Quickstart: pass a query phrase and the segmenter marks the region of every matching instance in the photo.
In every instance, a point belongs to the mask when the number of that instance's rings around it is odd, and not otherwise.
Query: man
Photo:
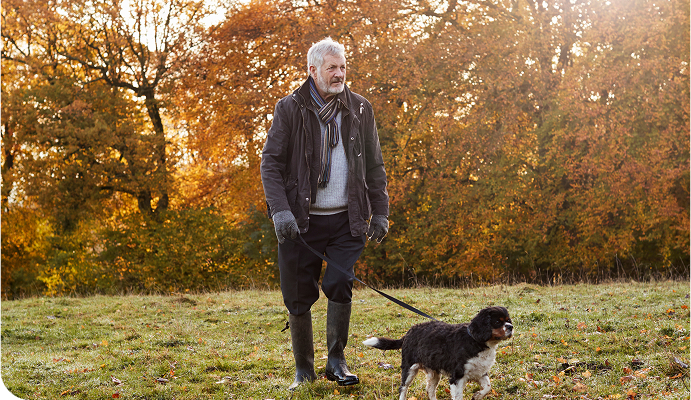
[[[309,77],[302,86],[278,102],[262,154],[261,174],[269,215],[273,220],[278,240],[278,257],[282,294],[289,313],[289,323],[296,368],[295,382],[289,387],[294,390],[300,383],[315,380],[311,307],[319,296],[318,282],[322,268],[322,260],[292,240],[299,235],[312,247],[352,273],[353,266],[364,248],[367,238],[381,242],[388,232],[388,204],[387,181],[372,106],[365,98],[350,91],[345,83],[346,63],[343,46],[327,38],[311,46],[307,56]],[[322,290],[328,299],[326,331],[328,354],[326,377],[342,386],[359,384],[358,377],[349,371],[344,354],[348,336],[351,307],[353,279],[328,264],[322,281]]]

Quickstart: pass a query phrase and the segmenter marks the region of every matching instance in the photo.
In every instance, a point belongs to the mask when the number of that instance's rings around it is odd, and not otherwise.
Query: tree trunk
[[[158,214],[163,211],[167,210],[169,204],[168,185],[168,176],[166,152],[166,141],[164,128],[157,100],[154,95],[154,88],[152,87],[143,91],[147,111],[153,125],[155,136],[154,148],[157,167],[155,171],[156,183],[159,199],[155,209],[153,207],[151,203],[153,199],[152,190],[148,189],[146,194],[141,191],[138,197],[138,203],[140,211],[148,213]]]

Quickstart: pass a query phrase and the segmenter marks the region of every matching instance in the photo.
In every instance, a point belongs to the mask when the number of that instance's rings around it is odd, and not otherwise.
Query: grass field
[[[289,331],[281,332],[288,318],[279,292],[246,291],[191,295],[66,298],[36,298],[2,302],[2,379],[9,390],[23,399],[311,399],[315,398],[398,399],[400,352],[382,352],[361,345],[368,335],[399,337],[412,325],[424,320],[368,290],[355,290],[350,342],[345,353],[352,371],[359,376],[362,384],[344,389],[323,378],[326,353],[325,330],[326,299],[321,298],[313,308],[316,368],[321,379],[292,393],[286,390],[294,375]],[[449,323],[467,322],[480,309],[489,305],[504,305],[510,310],[516,330],[515,338],[500,345],[497,361],[490,373],[493,389],[488,399],[689,399],[689,282],[655,282],[541,287],[528,285],[483,287],[466,289],[406,289],[387,292]],[[426,399],[423,374],[416,379],[408,398]],[[437,391],[439,399],[449,399],[448,382],[444,380]],[[466,389],[465,399],[479,387],[474,383]]]

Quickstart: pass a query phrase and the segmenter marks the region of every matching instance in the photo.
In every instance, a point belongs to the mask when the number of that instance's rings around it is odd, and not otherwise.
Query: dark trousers
[[[290,313],[294,315],[301,315],[309,311],[311,307],[319,298],[319,288],[318,283],[322,268],[322,260],[307,249],[287,238],[278,248],[278,259],[280,274],[281,289],[285,305]],[[338,214],[322,216],[318,215],[310,215],[310,226],[307,232],[302,235],[307,244],[352,273],[354,265],[364,248],[367,236],[355,237],[351,235],[347,211]],[[327,265],[322,282],[322,290],[328,299],[337,303],[350,303],[352,298],[353,279],[344,274],[334,267]]]

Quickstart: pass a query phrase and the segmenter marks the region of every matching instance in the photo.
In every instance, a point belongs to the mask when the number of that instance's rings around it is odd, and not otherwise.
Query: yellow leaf
[[[591,372],[586,370],[586,371],[582,373],[582,376],[586,378],[590,378],[592,375],[592,373]]]
[[[583,392],[587,391],[587,387],[583,384],[579,382],[573,388],[573,390],[579,392]]]
[[[338,395],[341,393],[337,390],[339,389],[335,389],[334,391],[334,395]]]
[[[108,346],[108,341],[104,339],[102,342],[103,347],[104,346]]]

